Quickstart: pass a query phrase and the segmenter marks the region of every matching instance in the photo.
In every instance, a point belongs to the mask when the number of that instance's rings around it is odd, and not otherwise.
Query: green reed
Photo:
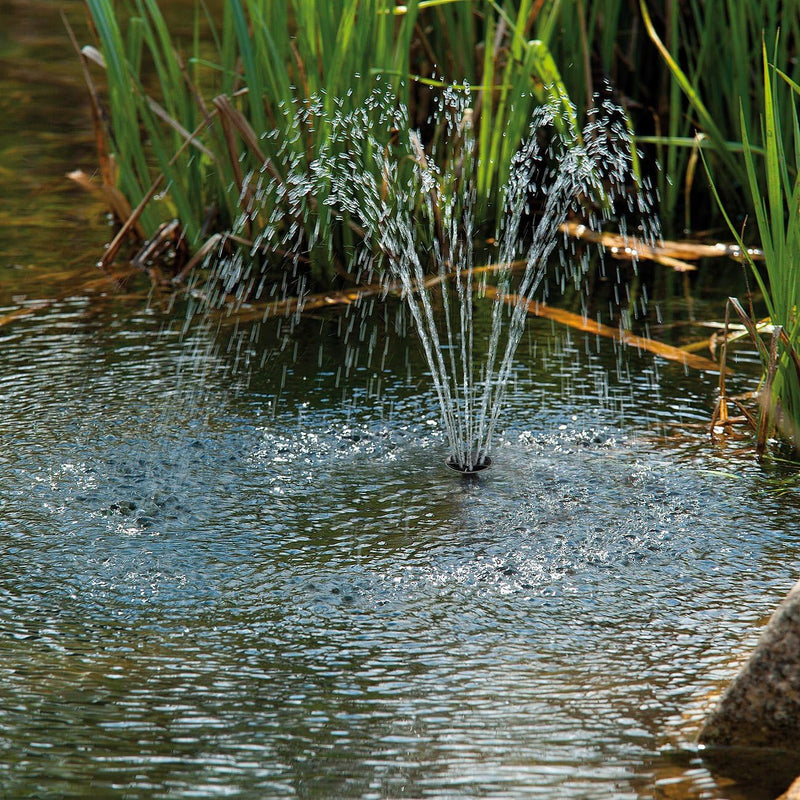
[[[660,189],[665,225],[674,229],[694,230],[697,217],[704,226],[710,221],[702,216],[708,197],[695,183],[701,149],[713,170],[718,190],[724,194],[728,208],[739,216],[753,211],[747,189],[748,181],[741,155],[740,116],[750,131],[758,130],[759,116],[766,103],[764,84],[759,78],[762,40],[777,43],[773,61],[794,80],[800,80],[800,63],[796,57],[800,33],[800,2],[793,0],[690,0],[684,3],[657,4],[640,0],[642,23],[668,69],[668,79],[655,82],[663,87],[652,103],[656,108],[656,134],[638,140],[657,144],[657,154],[664,168]],[[780,108],[782,130],[789,131],[792,120],[789,108]],[[660,7],[664,10],[659,18],[651,18]]]
[[[436,95],[454,84],[470,84],[470,121],[478,141],[477,190],[482,222],[491,227],[493,210],[502,207],[502,192],[512,158],[528,131],[532,107],[541,102],[558,102],[563,112],[558,123],[580,137],[579,121],[548,45],[555,33],[556,3],[537,4],[532,0],[481,0],[416,0],[400,7],[391,0],[233,0],[223,5],[221,18],[214,18],[199,4],[188,43],[171,33],[157,0],[87,0],[105,63],[110,124],[106,135],[117,162],[119,187],[134,208],[142,204],[140,224],[151,237],[165,220],[178,219],[190,248],[197,250],[216,231],[227,230],[248,206],[248,176],[267,170],[280,185],[286,160],[311,164],[332,145],[324,118],[335,112],[347,113],[362,105],[376,86],[385,86],[410,112],[409,125],[424,128]],[[329,211],[324,196],[316,196],[312,208],[294,214],[305,228],[308,269],[313,284],[328,286],[345,267],[359,232]],[[449,161],[453,145],[441,125],[425,133],[425,158],[441,165]],[[320,101],[325,112],[300,130],[297,111]],[[257,237],[268,208],[242,234],[242,247]],[[384,145],[390,146],[392,132],[386,132]]]
[[[758,449],[763,451],[766,439],[775,429],[798,450],[800,446],[800,216],[800,124],[798,120],[796,95],[800,95],[800,85],[770,63],[765,44],[762,48],[762,83],[764,103],[758,126],[749,122],[744,100],[740,109],[740,122],[748,190],[754,211],[755,225],[763,254],[763,267],[747,255],[747,260],[766,307],[771,337],[769,345],[762,340],[755,321],[736,300],[732,302],[758,348],[764,371],[761,393]],[[743,237],[750,231],[740,231],[726,211],[715,186],[714,192],[732,232],[746,255],[747,251]]]
[[[221,21],[197,11],[189,47],[172,35],[156,0],[133,0],[121,7],[108,0],[87,0],[105,62],[110,122],[108,139],[117,161],[120,188],[133,207],[146,200],[148,191],[160,178],[163,187],[142,211],[141,222],[148,236],[154,235],[160,223],[177,217],[190,247],[197,249],[213,230],[226,229],[241,213],[246,202],[246,177],[268,165],[278,181],[281,177],[274,159],[287,137],[296,104],[318,94],[331,106],[341,98],[351,105],[363,101],[371,88],[370,73],[377,63],[388,73],[407,74],[408,49],[397,46],[415,19],[412,7],[399,23],[390,15],[380,13],[387,4],[382,0],[301,0],[260,2],[235,0],[224,4]],[[311,161],[317,156],[327,132],[308,129],[295,139],[295,150]],[[315,280],[324,283],[331,279],[328,257],[314,260]],[[330,220],[322,219],[322,227],[330,227]],[[324,216],[323,197],[318,205]]]

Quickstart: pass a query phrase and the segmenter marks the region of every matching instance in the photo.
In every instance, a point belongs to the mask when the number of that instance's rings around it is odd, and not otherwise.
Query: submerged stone
[[[724,693],[718,705],[708,718],[699,736],[699,743],[706,746],[764,747],[800,752],[800,580],[776,610],[765,629],[751,657]]]

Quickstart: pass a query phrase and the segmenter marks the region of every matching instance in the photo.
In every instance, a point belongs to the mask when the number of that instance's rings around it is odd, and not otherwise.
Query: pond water
[[[17,134],[3,133],[0,168],[4,245],[0,265],[0,315],[29,310],[0,326],[0,790],[7,797],[230,797],[775,798],[793,766],[704,761],[692,743],[704,714],[755,643],[760,625],[794,582],[799,546],[798,487],[791,472],[756,464],[747,450],[711,446],[703,429],[713,404],[716,379],[532,319],[521,348],[493,468],[472,480],[448,471],[437,407],[416,343],[392,304],[306,318],[293,332],[278,326],[194,328],[182,337],[180,309],[168,315],[139,295],[99,294],[85,289],[106,231],[99,210],[61,182],[66,170],[91,166],[91,138],[67,48],[57,51],[65,78],[54,87],[36,60],[43,26],[34,4],[0,3],[19,30],[4,30],[3,65],[27,63],[31,71],[4,74],[2,101],[19,122]],[[732,386],[749,389],[756,365],[742,349]],[[39,98],[32,106],[8,105],[9,91]],[[28,155],[20,176],[18,146]]]

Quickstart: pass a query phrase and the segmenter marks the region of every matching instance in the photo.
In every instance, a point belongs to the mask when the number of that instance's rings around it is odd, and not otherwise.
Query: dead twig
[[[0,316],[0,327],[8,324],[16,320],[33,314],[42,309],[51,305],[53,301],[49,300],[40,300],[23,307],[18,308],[12,311]]]
[[[148,191],[120,229],[106,250],[100,262],[101,269],[107,269],[116,256],[126,236],[137,225],[143,211],[158,191],[162,184],[165,176],[162,172],[156,178]],[[168,163],[172,166],[191,143],[210,123],[214,117],[212,113],[200,123],[184,142]]]
[[[121,222],[129,217],[131,212],[131,205],[116,186],[116,168],[113,156],[108,151],[105,132],[105,119],[99,94],[87,66],[87,53],[80,46],[66,16],[62,10],[61,17],[71,43],[77,54],[89,96],[96,150],[99,164],[103,199],[113,215]],[[87,184],[79,179],[83,174],[79,171],[73,171],[66,176],[87,189]],[[139,229],[137,233],[143,236],[143,231]]]
[[[202,262],[205,258],[212,250],[223,242],[225,238],[222,234],[216,233],[209,237],[204,243],[193,255],[181,270],[172,279],[173,285],[178,285],[184,283],[188,275],[198,264]]]
[[[778,325],[773,331],[770,340],[770,345],[768,351],[768,364],[764,381],[759,396],[759,404],[760,412],[756,443],[756,454],[758,458],[762,457],[766,447],[766,443],[774,428],[777,410],[772,400],[772,388],[778,366],[778,344],[782,328]]]
[[[164,275],[160,266],[164,259],[164,255],[171,250],[174,251],[175,259],[180,264],[186,257],[187,246],[183,236],[179,220],[172,220],[161,225],[156,233],[137,254],[131,262],[134,267],[148,272],[152,283],[156,286],[165,286],[170,282]]]
[[[608,232],[595,231],[577,222],[564,222],[560,227],[561,232],[572,238],[598,244],[606,248],[614,257],[629,260],[638,259],[651,260],[682,272],[696,270],[695,266],[686,262],[706,258],[729,257],[739,261],[744,256],[738,245],[722,244],[708,245],[691,242],[680,242],[665,240],[651,244],[634,237]],[[761,259],[763,255],[759,250],[751,249],[747,254],[754,259]]]
[[[524,304],[528,312],[569,326],[578,330],[612,339],[632,347],[648,351],[665,358],[699,370],[714,371],[729,368],[721,367],[715,362],[678,348],[641,336],[636,335],[623,329],[612,327],[562,309],[555,308],[536,300],[527,300],[512,293],[501,298],[510,305]],[[488,285],[484,290],[486,296],[492,298],[497,297],[497,288]]]
[[[728,331],[730,320],[730,303],[726,303],[724,335],[722,341],[722,346],[720,354],[720,374],[718,387],[719,391],[719,395],[715,403],[710,422],[710,428],[709,430],[712,441],[714,440],[714,431],[717,426],[724,426],[730,424],[730,418],[728,412],[728,405],[724,367],[726,366],[727,344],[729,337]]]

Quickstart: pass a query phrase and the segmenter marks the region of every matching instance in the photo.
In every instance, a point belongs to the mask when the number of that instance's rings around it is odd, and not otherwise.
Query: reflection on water
[[[366,396],[376,368],[355,367],[343,403],[329,364],[341,351],[335,323],[310,322],[245,385],[229,369],[236,355],[210,355],[202,332],[182,341],[150,313],[99,315],[78,298],[6,329],[0,357],[0,439],[1,646],[0,719],[3,794],[77,797],[122,787],[136,796],[473,797],[707,797],[716,783],[690,746],[708,700],[754,643],[754,626],[792,583],[797,497],[771,497],[765,514],[758,470],[741,463],[738,477],[719,478],[699,436],[677,448],[655,446],[640,434],[667,419],[677,396],[689,417],[702,415],[707,392],[671,366],[656,393],[652,375],[618,382],[611,348],[589,356],[539,324],[521,358],[509,419],[493,469],[476,481],[454,476],[442,463],[446,447],[435,416],[435,397],[414,385],[423,370],[411,342],[391,338],[380,398]]]
[[[28,270],[33,262],[58,270],[82,258],[87,265],[97,261],[97,242],[104,237],[101,205],[67,180],[66,173],[79,168],[92,173],[96,167],[88,96],[59,13],[63,10],[75,26],[85,28],[83,3],[73,0],[56,3],[47,0],[0,0],[0,114],[4,123],[0,127],[0,227],[3,236],[0,251],[0,290],[24,293],[31,290],[32,277]]]

